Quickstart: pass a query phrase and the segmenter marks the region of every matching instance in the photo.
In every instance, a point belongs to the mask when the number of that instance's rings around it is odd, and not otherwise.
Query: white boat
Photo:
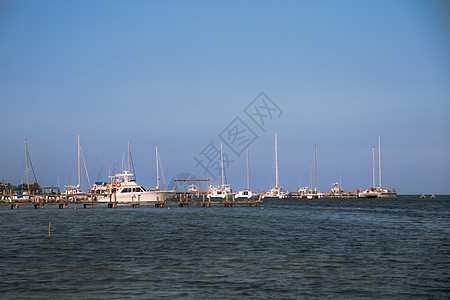
[[[314,191],[316,190],[313,190],[306,194],[306,198],[309,199],[316,199],[321,198],[327,195],[323,194],[325,193]]]
[[[247,188],[238,192],[235,196],[235,198],[245,198],[249,199],[253,196],[253,192],[250,190],[249,185],[249,162],[248,147],[247,150]]]
[[[276,198],[283,199],[287,197],[287,193],[283,191],[282,187],[275,187],[273,188],[267,192],[261,197],[266,198]]]
[[[378,196],[378,192],[376,187],[372,187],[358,193],[358,197],[361,198],[377,198]]]
[[[377,188],[375,182],[375,152],[374,147],[373,145],[372,149],[373,167],[372,165],[373,177],[372,175],[373,182],[372,187],[358,193],[358,197],[361,198],[376,198],[378,197],[378,193]]]
[[[306,198],[309,199],[317,199],[322,197],[325,195],[322,193],[318,192],[318,181],[317,162],[317,158],[316,143],[314,146],[314,187],[313,189],[312,180],[312,166],[310,166],[310,183],[311,187],[310,189],[306,191]]]
[[[84,156],[82,156],[82,151],[80,141],[80,136],[78,133],[77,138],[77,157],[78,179],[78,184],[76,185],[64,185],[65,189],[63,192],[64,195],[73,199],[74,198],[78,200],[88,199],[86,193],[81,190],[81,162],[82,158],[84,163]],[[85,162],[84,165],[89,186],[90,186],[90,181],[88,173],[86,167]]]
[[[123,173],[110,176],[110,182],[106,185],[106,189],[102,186],[101,188],[108,192],[104,193],[99,193],[97,197],[97,202],[116,202],[120,203],[127,202],[154,202],[163,201],[172,195],[170,191],[151,190],[147,190],[141,186],[137,184],[135,180],[133,179],[134,175],[128,171],[124,171]],[[98,186],[94,186],[94,189],[98,189]]]
[[[278,162],[278,158],[277,139],[277,134],[275,131],[275,176],[276,178],[275,183],[275,187],[274,187],[267,192],[261,197],[266,198],[277,198],[281,199],[286,198],[288,194],[287,193],[283,191],[283,188],[279,186]]]
[[[235,196],[235,198],[245,198],[249,199],[253,196],[253,192],[252,191],[248,189],[246,189],[239,191]]]
[[[160,159],[158,149],[156,146],[157,186],[153,189],[146,190],[143,186],[137,184],[134,175],[130,170],[126,170],[121,173],[109,177],[110,179],[108,183],[104,182],[96,182],[96,183],[91,191],[95,194],[98,202],[113,202],[124,203],[137,202],[144,203],[164,201],[176,192],[172,190],[161,190],[160,185],[159,168],[160,170]],[[129,140],[128,143],[128,168],[131,169],[131,154]],[[161,167],[161,173],[163,173]]]
[[[230,185],[222,184],[224,185],[216,186],[210,186],[208,193],[208,197],[213,198],[221,198],[225,199],[227,196],[232,194],[232,191]]]
[[[188,193],[192,193],[191,194],[199,192],[198,191],[198,186],[194,184],[190,184],[192,185],[189,185],[188,189]]]
[[[211,198],[221,198],[225,199],[227,196],[232,195],[232,191],[230,185],[226,184],[225,184],[224,163],[223,155],[222,142],[221,144],[221,178],[222,184],[220,185],[211,185],[209,188],[208,193],[208,197]]]
[[[63,193],[66,197],[67,198],[79,200],[83,200],[87,199],[87,194],[80,189],[80,185],[73,186],[71,185],[66,185]]]
[[[306,194],[307,196],[309,190],[308,187],[302,187],[297,190],[297,195],[301,197],[306,197]]]
[[[396,190],[389,190],[382,187],[382,183],[381,160],[381,139],[379,135],[378,140],[378,163],[379,181],[377,186],[375,180],[375,152],[374,147],[372,148],[373,166],[373,182],[372,187],[358,193],[358,198],[396,198],[397,194]]]
[[[345,192],[341,187],[341,184],[338,182],[334,182],[336,183],[332,184],[332,188],[330,190],[330,195],[333,196],[341,196],[346,193]]]
[[[378,198],[396,198],[397,196],[397,192],[395,190],[391,190],[385,189],[380,187],[378,190]]]

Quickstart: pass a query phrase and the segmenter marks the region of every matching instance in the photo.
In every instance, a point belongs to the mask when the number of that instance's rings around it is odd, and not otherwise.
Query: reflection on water
[[[103,207],[60,210],[49,206],[42,210],[22,206],[17,212],[3,206],[0,210],[0,247],[2,254],[0,265],[0,291],[3,298],[147,298],[151,297],[208,298],[280,298],[317,297],[362,298],[366,297],[405,298],[449,298],[450,259],[450,202],[384,201],[265,200],[264,209],[243,207],[228,208],[220,207],[205,208],[197,207],[163,209],[150,207],[108,209]],[[52,237],[48,238],[48,222],[52,222]]]

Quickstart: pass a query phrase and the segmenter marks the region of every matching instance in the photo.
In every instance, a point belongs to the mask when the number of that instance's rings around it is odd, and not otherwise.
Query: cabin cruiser
[[[394,190],[390,190],[382,188],[379,188],[378,198],[396,198],[397,196],[397,192]]]
[[[235,195],[235,198],[245,198],[249,199],[253,196],[253,192],[249,189],[245,189],[240,191]]]
[[[91,192],[95,194],[98,202],[154,202],[163,201],[170,197],[172,192],[170,191],[162,191],[157,189],[153,190],[148,190],[137,184],[133,178],[135,176],[128,171],[124,171],[124,173],[114,175],[110,177],[111,179],[109,183],[101,182],[95,184]]]
[[[78,200],[86,200],[87,198],[87,194],[80,190],[80,184],[79,184],[75,186],[71,185],[66,185],[64,190],[63,193],[66,197]]]
[[[369,188],[365,190],[358,193],[358,197],[361,198],[377,198],[378,196],[378,192],[374,186],[373,188]]]
[[[223,199],[230,195],[231,195],[232,191],[230,185],[226,184],[224,184],[220,186],[210,186],[208,193],[208,197],[213,198],[223,198]]]
[[[281,187],[275,187],[273,188],[267,192],[261,197],[266,198],[277,198],[282,199],[286,198],[288,194],[286,192],[285,193]]]
[[[370,188],[358,193],[358,197],[361,198],[396,198],[397,196],[397,191],[393,191],[377,186],[375,187]]]

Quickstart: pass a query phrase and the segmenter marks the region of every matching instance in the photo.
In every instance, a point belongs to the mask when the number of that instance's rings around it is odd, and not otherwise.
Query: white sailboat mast
[[[128,138],[128,170],[131,174],[131,154],[130,145],[130,141]]]
[[[249,180],[249,152],[247,147],[247,190],[249,190],[249,185],[250,187]]]
[[[379,135],[378,140],[378,144],[379,152],[378,150],[379,158],[378,156],[379,168],[379,187],[382,187],[382,179],[381,162],[381,138]]]
[[[223,188],[225,184],[224,177],[224,164],[223,155],[222,142],[221,144],[221,170],[222,168],[221,172],[222,182],[222,186]]]
[[[275,132],[275,156],[276,172],[276,183],[275,188],[278,188],[279,186],[279,181],[278,164],[278,157],[277,140],[277,132]]]
[[[27,185],[29,191],[29,171],[28,158],[27,141],[27,139],[25,139],[25,147],[26,161],[26,165],[27,181]]]
[[[373,163],[373,187],[375,187],[375,156],[374,145],[372,149]]]
[[[316,147],[316,143],[314,146],[314,158],[315,170],[314,175],[315,173],[315,191],[317,191],[318,184],[317,167],[317,158]]]
[[[156,165],[157,181],[157,185],[156,189],[159,190],[160,186],[159,168],[159,157],[158,148],[156,145]]]
[[[81,159],[80,142],[80,135],[78,134],[77,138],[77,142],[78,160],[78,188],[82,187],[81,186]]]

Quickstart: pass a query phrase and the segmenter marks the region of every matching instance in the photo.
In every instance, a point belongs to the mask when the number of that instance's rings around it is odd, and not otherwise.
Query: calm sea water
[[[202,208],[198,206],[161,208],[147,207],[109,209],[105,207],[60,209],[48,206],[41,210],[28,206],[12,212],[7,205],[0,208],[0,299],[46,298],[96,298],[234,298],[377,298],[404,299],[419,298],[450,299],[450,202],[384,201],[266,200],[262,208],[237,207],[233,208],[218,207]],[[51,238],[48,237],[48,223],[51,222]]]

